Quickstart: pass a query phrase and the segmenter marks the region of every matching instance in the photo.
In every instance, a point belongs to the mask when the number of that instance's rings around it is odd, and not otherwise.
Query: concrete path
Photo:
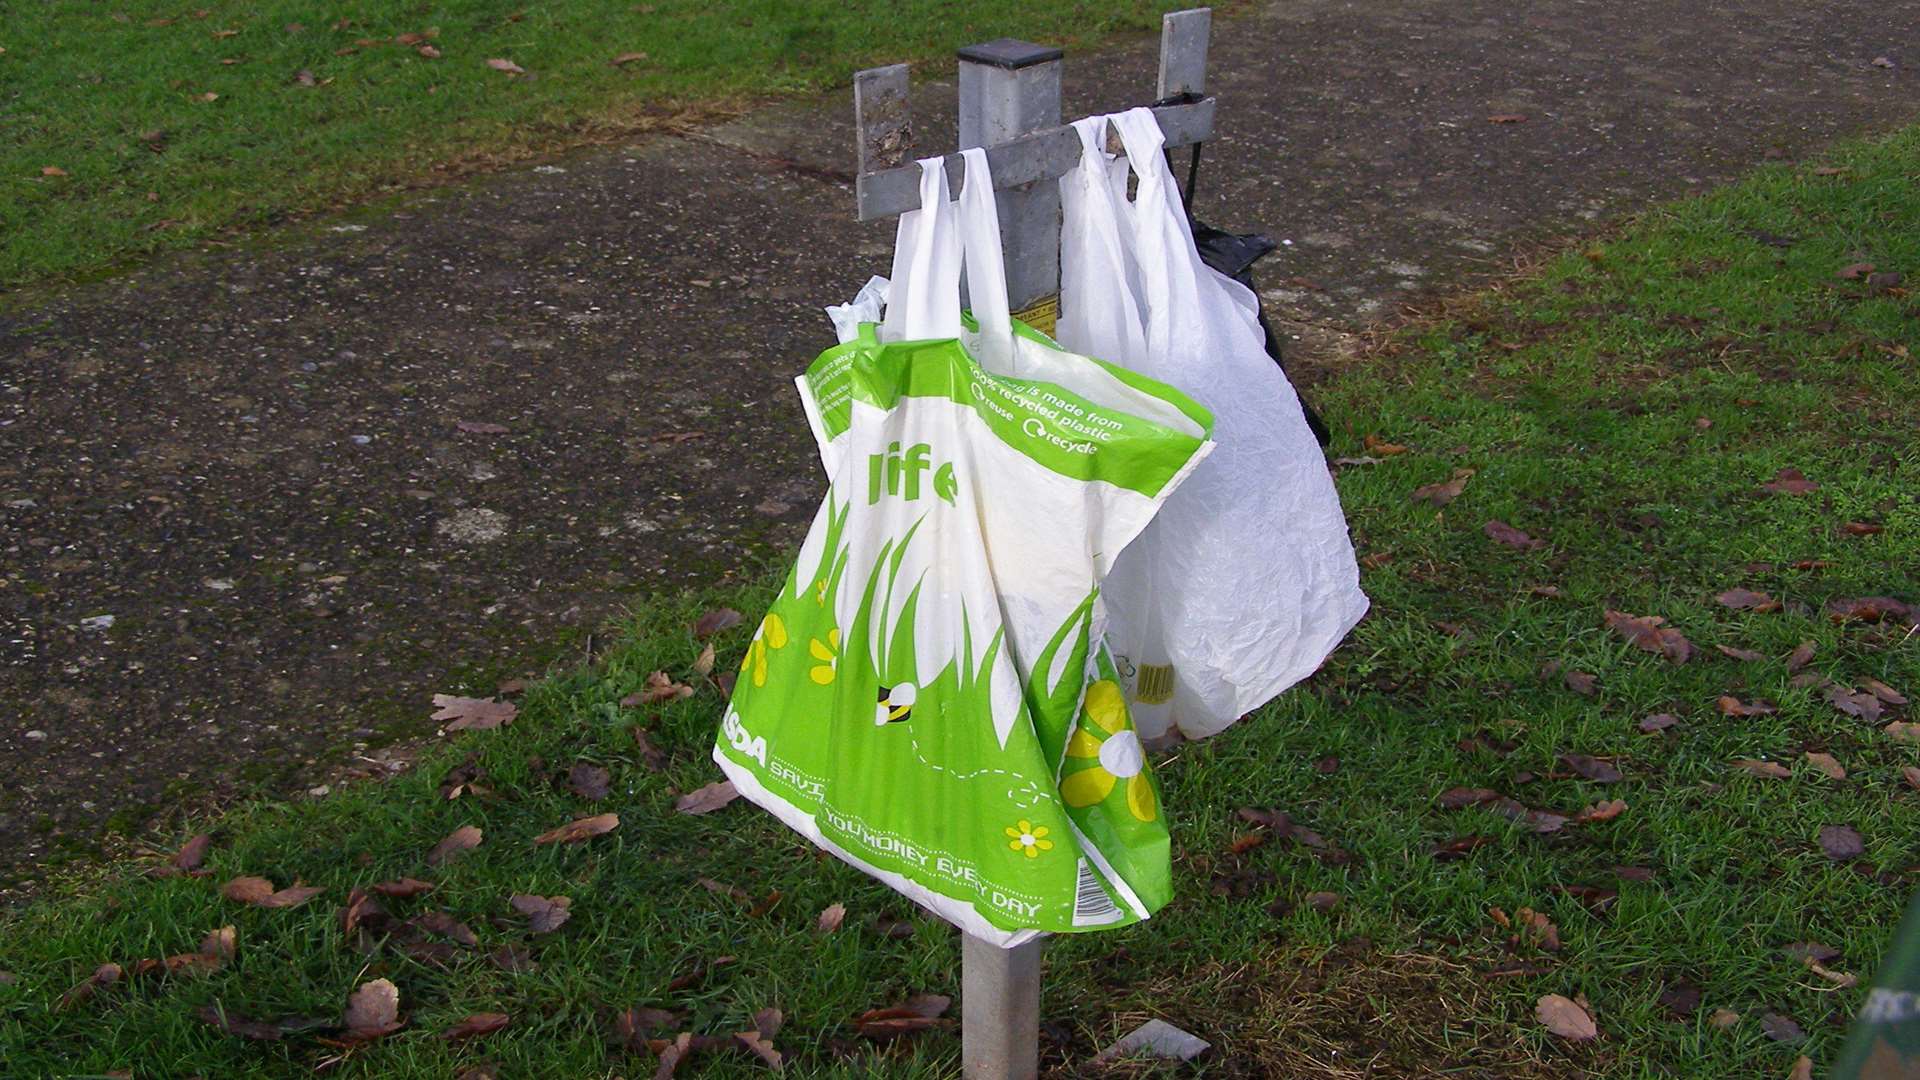
[[[560,646],[639,594],[717,578],[779,553],[798,536],[822,487],[789,380],[830,338],[819,310],[886,266],[891,230],[850,222],[851,106],[840,96],[773,107],[713,130],[517,171],[231,250],[180,256],[106,283],[7,298],[0,311],[0,883],[92,841],[103,821],[134,825],[183,796],[260,784],[287,788],[355,743],[423,729],[430,692],[487,687],[495,675],[579,657]],[[1920,114],[1920,90],[1899,37],[1920,22],[1920,0],[1740,3],[1440,0],[1360,3],[1296,0],[1218,24],[1212,61],[1222,129],[1202,168],[1200,215],[1227,228],[1261,229],[1292,243],[1260,267],[1269,302],[1300,337],[1296,365],[1337,363],[1346,340],[1427,289],[1460,287],[1543,238],[1723,180],[1771,157],[1799,158],[1835,138],[1891,128]],[[1153,44],[1068,58],[1068,110],[1076,114],[1139,103],[1152,89]],[[916,88],[923,147],[951,146],[951,85]]]

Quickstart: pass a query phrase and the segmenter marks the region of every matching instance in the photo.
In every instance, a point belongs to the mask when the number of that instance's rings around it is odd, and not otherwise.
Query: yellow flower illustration
[[[782,649],[789,640],[784,622],[779,615],[769,612],[743,658],[741,669],[743,673],[750,672],[754,686],[764,686],[766,681],[769,649]]]
[[[1054,845],[1052,841],[1046,838],[1051,830],[1044,826],[1035,827],[1030,821],[1022,819],[1013,827],[1008,827],[1003,830],[1006,836],[1010,838],[1009,847],[1012,851],[1023,852],[1029,858],[1037,858],[1041,851],[1051,850]]]
[[[833,628],[829,632],[825,642],[818,638],[811,639],[809,650],[811,654],[819,663],[810,669],[810,677],[816,684],[829,685],[835,680],[837,668],[837,655],[840,647],[841,637],[839,628]]]
[[[1153,821],[1157,815],[1157,799],[1146,771],[1145,754],[1136,731],[1130,725],[1122,692],[1115,682],[1104,678],[1088,686],[1081,723],[1066,747],[1069,758],[1093,759],[1097,764],[1067,776],[1061,784],[1061,793],[1069,805],[1077,808],[1095,805],[1108,797],[1120,780],[1126,780],[1126,800],[1131,813],[1141,821]]]

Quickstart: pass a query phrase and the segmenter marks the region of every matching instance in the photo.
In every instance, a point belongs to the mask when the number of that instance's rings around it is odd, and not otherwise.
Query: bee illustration
[[[910,712],[916,700],[916,687],[909,683],[902,683],[892,688],[880,687],[875,716],[875,726],[884,726],[890,723],[903,722],[909,719]]]

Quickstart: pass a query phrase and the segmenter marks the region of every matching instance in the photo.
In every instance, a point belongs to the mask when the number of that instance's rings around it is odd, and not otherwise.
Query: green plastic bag
[[[1920,1080],[1920,895],[1915,895],[1895,936],[1893,946],[1884,961],[1839,1061],[1829,1075],[1836,1080]]]
[[[1011,947],[1039,933],[1113,928],[1146,918],[1170,899],[1168,835],[1161,799],[1103,640],[1099,582],[1117,553],[1142,530],[1168,495],[1210,448],[1210,414],[1174,389],[1110,365],[1065,352],[1036,332],[1006,319],[1014,333],[882,343],[872,323],[815,361],[798,383],[831,483],[789,578],[754,635],[723,722],[714,757],[741,793],[820,845],[978,937]],[[927,197],[945,204],[942,173]],[[969,276],[976,307],[989,290]],[[998,372],[988,370],[974,355],[996,355]]]

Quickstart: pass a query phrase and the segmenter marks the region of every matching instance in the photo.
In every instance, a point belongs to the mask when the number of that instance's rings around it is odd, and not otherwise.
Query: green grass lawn
[[[431,177],[437,171],[619,135],[679,112],[752,97],[844,85],[859,67],[899,61],[946,61],[957,46],[1005,35],[1078,45],[1124,29],[1155,28],[1159,14],[1182,5],[1148,0],[1082,0],[1045,4],[990,0],[968,3],[789,0],[613,0],[462,0],[417,4],[297,0],[91,3],[78,0],[29,0],[0,10],[0,288],[40,279],[84,275],[146,252],[189,244]],[[490,68],[494,60],[512,62],[524,75]]]
[[[1912,713],[1890,705],[1875,724],[1835,709],[1816,680],[1920,692],[1920,640],[1897,621],[1835,623],[1829,603],[1874,595],[1920,603],[1919,303],[1895,282],[1835,276],[1862,261],[1882,272],[1920,268],[1920,133],[1808,164],[1770,166],[1742,185],[1649,214],[1618,235],[1426,324],[1313,394],[1336,427],[1340,476],[1375,610],[1316,678],[1219,738],[1171,752],[1160,766],[1175,835],[1177,901],[1147,925],[1051,943],[1043,1008],[1046,1060],[1079,1071],[1095,1049],[1152,1015],[1214,1041],[1198,1071],[1215,1076],[1785,1077],[1798,1054],[1829,1060],[1860,997],[1786,951],[1808,941],[1833,949],[1826,971],[1869,979],[1920,864],[1920,794],[1902,774],[1920,755],[1879,726]],[[956,935],[740,802],[705,817],[674,812],[675,798],[717,778],[707,755],[723,702],[712,688],[660,706],[621,707],[655,670],[696,682],[695,616],[726,603],[749,617],[718,636],[720,671],[735,663],[773,576],[759,584],[646,602],[615,651],[527,688],[511,727],[455,736],[392,781],[353,783],[320,800],[246,802],[212,823],[207,877],[144,877],[140,861],[83,872],[6,919],[0,958],[0,1055],[12,1075],[302,1075],[324,1062],[339,1076],[448,1077],[485,1062],[507,1077],[647,1075],[652,1054],[610,1043],[617,1013],[639,1007],[672,1011],[660,1030],[719,1036],[750,1029],[758,1009],[783,1010],[777,1044],[800,1076],[953,1075],[959,1042],[949,1027],[883,1045],[860,1036],[852,1019],[919,994],[958,994]],[[217,1005],[230,1020],[336,1019],[356,986],[391,980],[408,1026],[348,1050],[329,1029],[251,1041],[196,1016]],[[99,966],[194,952],[207,933],[233,925],[238,954],[212,971],[133,976],[62,1008],[58,1000]],[[1492,804],[1443,809],[1442,792],[1490,788],[1531,809],[1566,813],[1620,799],[1618,815],[1543,832]],[[435,885],[414,899],[387,899],[387,929],[342,932],[350,889],[412,875]],[[1609,610],[1663,618],[1696,649],[1683,665],[1637,647],[1603,623]],[[1543,994],[1585,998],[1602,1034],[1584,1045],[1549,1037],[1533,1017]],[[242,874],[325,889],[302,906],[273,911],[221,898],[221,885]],[[1352,856],[1343,862],[1261,829],[1237,813],[1281,809]],[[533,936],[512,894],[571,897],[568,923]],[[618,829],[577,844],[535,844],[542,831],[597,813],[618,813]],[[682,1071],[726,1077],[765,1069],[743,1050],[708,1049]],[[612,792],[595,799],[568,792],[564,775],[580,761],[609,769]],[[433,845],[464,825],[483,830],[480,846],[441,866],[425,861]],[[436,1035],[475,1013],[507,1014],[505,1030],[459,1043]],[[473,931],[467,947],[397,924],[443,912]],[[1826,825],[1857,829],[1865,855],[1831,859],[1818,842]],[[1778,610],[1733,610],[1715,598],[1736,587],[1769,594]],[[1444,509],[1409,496],[1474,469]],[[442,797],[452,772],[470,762],[484,790]],[[1495,520],[1542,542],[1525,550],[1486,535]],[[1783,469],[1799,469],[1817,491],[1767,491]],[[1715,707],[1723,695],[1776,710],[1739,718]],[[820,934],[820,912],[845,904],[845,924]],[[1777,763],[1774,777],[1734,766],[1741,759]],[[154,839],[169,850],[197,828]],[[633,730],[665,756],[650,763]]]

